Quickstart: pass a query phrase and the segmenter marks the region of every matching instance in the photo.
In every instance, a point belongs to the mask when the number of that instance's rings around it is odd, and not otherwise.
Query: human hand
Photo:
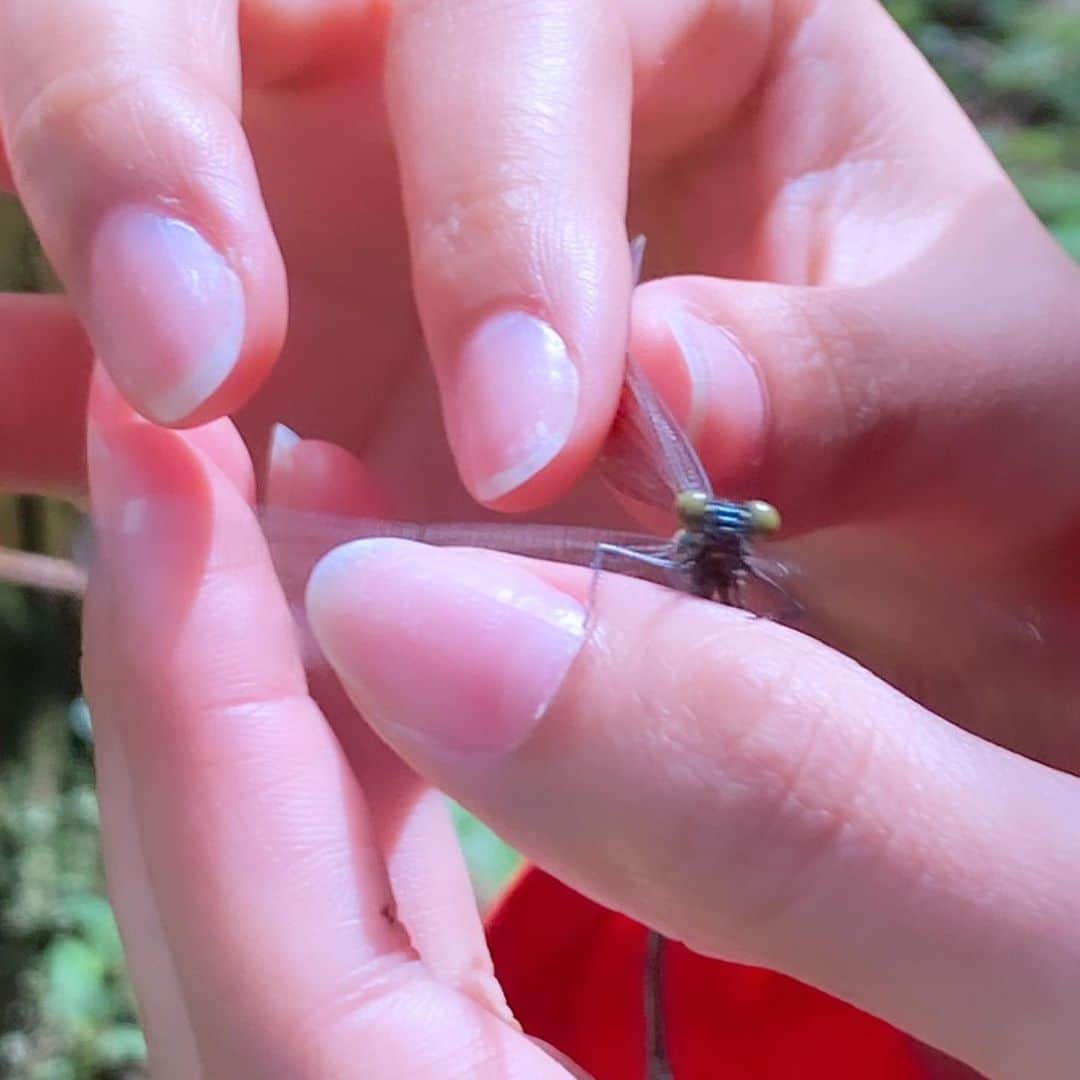
[[[639,185],[636,204],[659,254],[655,266],[778,279],[787,284],[736,283],[713,278],[669,279],[641,289],[636,307],[634,350],[692,427],[715,478],[778,501],[796,533],[837,521],[904,548],[922,543],[927,581],[942,583],[976,551],[984,578],[1006,570],[1023,594],[1068,596],[1075,463],[1070,428],[1076,389],[1067,356],[1076,336],[1075,271],[1037,225],[953,107],[903,44],[868,5],[843,26],[824,8],[778,48],[773,104],[736,127],[747,145],[804,152],[804,168],[767,170],[767,155],[706,153],[683,176],[691,193],[655,200],[674,219],[685,205],[697,208],[678,246]],[[779,628],[757,626],[742,647],[712,625],[656,632],[659,666],[699,664],[673,688],[642,662],[633,620],[611,662],[615,677],[588,682],[563,714],[569,734],[549,736],[568,769],[541,768],[550,720],[524,748],[521,769],[449,766],[396,731],[387,739],[569,881],[675,933],[679,917],[696,947],[732,955],[751,953],[858,1001],[993,1072],[1059,1071],[1069,1052],[1059,1005],[1076,994],[1069,981],[1075,854],[1058,824],[1076,813],[1072,781],[972,740]],[[1026,722],[1031,686],[1016,682],[988,726],[970,700],[956,720],[1061,768],[1076,770],[1075,725]],[[784,901],[785,874],[804,855],[822,871],[817,888],[776,915],[772,927],[739,943],[740,913]],[[657,758],[649,725],[672,712],[709,743],[692,760],[706,768],[687,796],[685,758]],[[700,246],[692,234],[721,174],[748,197],[768,174],[776,180],[749,214],[739,200],[705,215]],[[771,139],[810,112],[844,128],[849,139]],[[339,665],[368,699],[394,697],[394,687],[375,686],[364,660],[338,654]],[[587,851],[564,853],[563,822],[543,818],[564,808],[575,823],[595,821]],[[845,802],[839,781],[860,745],[877,765]],[[756,384],[712,326],[730,330],[750,357],[767,394],[764,407],[753,409]],[[812,671],[789,696],[753,657]],[[915,638],[898,657],[900,686],[918,675],[930,642]],[[666,315],[685,306],[701,317],[679,352]],[[597,850],[617,841],[635,873],[626,893],[623,878]],[[615,620],[656,593],[622,582]],[[818,770],[795,759],[815,738],[834,751]],[[650,833],[639,814],[661,787],[671,789]],[[876,810],[894,841],[859,847]],[[704,917],[720,903],[733,932],[711,939]],[[411,553],[398,566],[396,609],[407,606]],[[779,808],[771,836],[753,832],[768,807]],[[822,827],[796,811],[818,793]],[[816,41],[836,63],[803,63]],[[805,238],[802,273],[783,260]],[[1007,953],[1011,961],[984,978],[984,961]],[[709,886],[733,881],[746,895],[717,895]],[[731,782],[724,780],[710,749],[731,760]],[[469,630],[442,614],[450,641]],[[657,854],[691,881],[659,873]],[[504,700],[535,705],[537,687]],[[478,685],[505,672],[471,668]],[[390,605],[375,598],[367,617],[380,619]],[[831,821],[852,846],[829,844]],[[972,665],[970,685],[996,673]],[[863,78],[834,85],[823,72]],[[733,703],[718,726],[715,701]],[[538,775],[552,782],[540,807]],[[394,700],[384,716],[411,710]],[[683,355],[697,363],[691,383]]]
[[[956,696],[955,686],[934,684],[942,669],[967,681],[966,722],[993,731],[1006,721],[1013,746],[1033,746],[1055,770],[969,734],[917,704],[846,658],[779,625],[622,578],[591,585],[586,572],[548,565],[525,572],[508,557],[380,539],[340,547],[317,568],[308,590],[308,613],[316,636],[355,705],[383,739],[425,778],[445,789],[562,882],[703,954],[784,973],[842,998],[994,1077],[1071,1077],[1078,1053],[1071,1008],[1080,987],[1077,817],[1080,785],[1076,777],[1076,612],[1064,633],[1037,642],[1039,651],[1010,666],[1010,679],[1000,684],[996,653],[963,651],[986,631],[979,608],[950,612],[968,634],[950,641],[948,625],[904,642],[900,660],[924,695]],[[612,1019],[572,978],[570,958],[542,954],[520,974],[521,988],[554,964],[582,1009],[564,1015],[561,1048],[590,1051],[589,1020]],[[1064,664],[1069,680],[1041,686],[1044,652],[1052,670]],[[952,582],[931,564],[925,584],[952,596]],[[290,450],[294,470],[308,451],[325,462],[325,447],[300,444]],[[615,967],[614,936],[601,934],[596,947]],[[698,1025],[709,1025],[707,995],[690,1010]],[[607,1057],[598,1050],[581,1061],[600,1067]],[[874,614],[883,625],[897,612],[889,606]],[[942,1060],[942,1075],[968,1075]],[[1056,705],[1056,729],[1047,726],[1049,703]],[[552,901],[545,917],[558,920],[562,909]]]
[[[318,637],[354,701],[390,747],[483,814],[505,835],[577,887],[707,952],[787,971],[871,1010],[995,1075],[1069,1075],[1073,1064],[1068,1006],[1075,993],[1075,781],[962,734],[838,656],[786,629],[620,578],[592,593],[587,575],[568,568],[524,566],[503,555],[437,551],[386,541],[343,548],[321,566],[310,589],[310,612]],[[428,790],[350,711],[324,670],[312,674],[313,701],[295,686],[299,656],[261,537],[240,493],[252,487],[240,446],[222,424],[183,436],[100,415],[92,476],[100,555],[87,604],[86,685],[95,715],[108,869],[157,1072],[387,1071],[511,1066],[539,1076],[556,1067],[507,1026],[443,811]],[[325,443],[290,446],[283,495],[299,511],[302,492],[323,508],[355,496],[358,465]],[[357,937],[379,957],[337,983],[329,959],[357,963]],[[384,924],[390,898],[407,940]],[[599,600],[588,638],[582,600]],[[297,1023],[295,1000],[314,1002]]]
[[[183,424],[240,406],[272,370],[239,421],[258,457],[275,420],[364,454],[401,516],[460,516],[473,508],[447,449],[419,329],[423,325],[442,388],[447,425],[470,491],[503,509],[549,503],[585,469],[607,427],[620,385],[628,285],[623,224],[629,163],[630,222],[650,237],[650,270],[711,276],[659,284],[641,293],[633,349],[681,408],[722,483],[744,477],[765,446],[772,454],[762,475],[794,522],[834,509],[812,493],[824,481],[853,487],[829,451],[853,416],[868,440],[892,423],[874,403],[910,400],[922,381],[918,366],[882,368],[892,357],[1014,347],[1052,336],[1061,259],[915,50],[872,0],[842,6],[700,0],[678,4],[536,0],[527,5],[255,2],[238,6],[8,2],[0,19],[0,124],[8,157],[0,182],[18,188],[71,300],[7,297],[3,303],[0,477],[8,487],[81,489],[83,408],[89,361],[81,320],[127,395],[152,414],[154,396],[175,391],[222,344],[226,285],[213,301],[183,285],[197,242],[182,229],[161,227],[177,244],[158,251],[123,208],[145,207],[192,225],[229,264],[212,280],[240,280],[244,333],[223,386],[178,418]],[[541,315],[564,339],[581,388],[573,424],[565,431],[566,380],[546,384],[539,357],[523,345],[493,351],[490,372],[463,344],[489,314],[516,310]],[[924,341],[917,315],[905,318],[911,334],[884,344],[874,333],[916,300],[933,328],[944,282],[978,302],[981,318]],[[1004,249],[1028,279],[990,288],[986,277]],[[526,456],[540,472],[530,479],[509,464],[522,430],[538,435]],[[706,326],[683,320],[680,351],[667,318],[686,311],[705,317]],[[289,339],[275,364],[287,306],[279,245],[288,271]],[[939,397],[946,416],[967,386],[957,379]],[[703,389],[691,407],[684,369],[689,360]],[[493,497],[495,475],[522,480],[520,489]],[[753,364],[748,365],[711,325],[733,332]],[[799,474],[778,475],[778,461],[800,461]],[[860,487],[886,484],[878,464]],[[755,369],[768,383],[765,420]],[[777,288],[719,277],[783,283]]]
[[[1077,274],[1004,181],[976,168],[986,151],[959,141],[945,163],[961,196],[940,219],[925,215],[927,249],[892,266],[887,244],[864,261],[865,281],[839,273],[812,288],[673,278],[644,287],[635,300],[637,354],[687,418],[720,489],[765,494],[785,509],[812,623],[941,714],[935,715],[843,659],[779,627],[619,580],[602,587],[592,635],[571,668],[585,612],[566,603],[590,594],[579,573],[546,567],[532,579],[497,556],[438,552],[379,540],[334,554],[312,582],[309,611],[321,643],[358,707],[393,748],[564,881],[703,952],[788,972],[866,1008],[993,1076],[1072,1076],[1077,1052],[1070,1012],[1077,990],[1077,841],[1080,753],[1076,716],[1075,465]],[[732,386],[717,361],[731,358],[732,342],[717,330],[729,330],[754,361],[767,396],[762,408],[731,415]],[[665,317],[677,301],[696,313],[700,347],[679,352]],[[919,235],[914,216],[892,241]],[[308,450],[291,448],[294,469]]]
[[[231,1076],[563,1076],[580,1074],[519,1031],[493,977],[479,918],[444,799],[418,778],[361,723],[326,669],[306,680],[291,619],[250,504],[251,465],[232,426],[223,420],[182,435],[140,421],[100,382],[88,444],[96,551],[85,609],[84,683],[92,711],[107,876],[156,1077]],[[336,477],[311,485],[312,498],[330,498]]]

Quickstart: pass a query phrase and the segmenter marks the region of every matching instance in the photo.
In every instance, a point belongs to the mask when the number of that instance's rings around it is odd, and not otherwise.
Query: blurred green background
[[[127,985],[116,927],[103,894],[89,738],[89,721],[77,692],[78,610],[72,602],[0,586],[0,1076],[44,1080],[92,1080],[142,1075],[144,1049]],[[1080,258],[1080,0],[894,0],[888,6],[961,99],[1031,203],[1075,257]],[[0,200],[0,290],[40,290],[52,287],[48,270],[15,202]],[[67,530],[69,515],[65,509],[30,499],[0,497],[0,542],[49,551]],[[514,857],[480,824],[459,812],[458,823],[482,904],[488,902],[514,865]]]

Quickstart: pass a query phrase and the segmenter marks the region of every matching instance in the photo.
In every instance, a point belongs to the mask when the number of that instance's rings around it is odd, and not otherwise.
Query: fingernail
[[[712,414],[722,409],[726,436],[757,439],[763,429],[765,417],[765,398],[757,369],[733,336],[720,327],[685,311],[674,311],[668,315],[667,321],[685,363],[691,386],[689,414],[686,421],[686,428],[691,437],[701,436]]]
[[[275,502],[285,501],[292,488],[292,449],[302,441],[299,435],[285,424],[279,422],[274,424],[271,430],[268,448],[266,468],[266,493],[268,501]]]
[[[551,462],[563,448],[573,428],[578,411],[579,376],[561,336],[550,326],[530,314],[514,311],[493,316],[467,342],[448,390],[450,436],[464,482],[478,501],[492,501],[521,486]]]
[[[426,751],[457,756],[497,756],[510,752],[528,737],[557,691],[585,639],[585,613],[580,604],[561,591],[494,556],[440,550],[405,541],[381,539],[353,542],[330,553],[315,569],[307,590],[308,615],[319,645],[361,711],[389,739],[422,746]]]
[[[292,448],[302,441],[300,436],[292,429],[283,423],[277,422],[272,426],[270,437],[269,460],[274,463],[279,463],[283,464]]]
[[[128,208],[113,212],[104,220],[95,237],[91,258],[88,325],[94,346],[119,389],[135,408],[157,422],[171,425],[189,416],[224,384],[238,361],[245,331],[245,300],[241,281],[222,256],[189,224],[140,208]]]

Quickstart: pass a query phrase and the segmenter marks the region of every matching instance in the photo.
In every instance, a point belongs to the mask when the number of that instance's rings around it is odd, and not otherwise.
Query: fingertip
[[[399,154],[418,308],[440,385],[448,434],[464,485],[478,501],[505,512],[536,509],[568,491],[594,458],[616,408],[626,336],[629,283],[625,213],[631,97],[631,62],[623,21],[611,11],[560,0],[543,0],[527,21],[502,7],[470,2],[439,12],[405,6],[397,10],[387,60],[388,104]],[[486,66],[473,63],[477,37],[501,43]],[[493,85],[499,87],[498,102],[477,111]]]
[[[284,423],[276,422],[271,429],[267,447],[264,484],[266,502],[287,505],[293,493],[294,450],[302,441],[299,435]]]
[[[180,219],[137,207],[124,207],[108,215],[99,227],[92,243],[89,272],[90,331],[97,350],[108,366],[121,393],[147,417],[165,425],[177,424],[192,415],[220,390],[239,361],[247,317],[243,285],[225,258],[196,229]]]
[[[56,23],[56,4],[44,3],[22,8],[9,36],[0,95],[12,167],[32,222],[95,348],[126,400],[147,418],[167,426],[195,426],[232,412],[253,392],[282,346],[285,317],[285,275],[240,117],[239,49],[227,6],[202,5],[201,16],[152,14],[146,5],[128,5],[126,17]],[[39,45],[62,28],[53,50]]]
[[[254,499],[254,475],[250,457],[244,442],[232,421],[224,418],[183,431],[183,440],[206,456],[209,461],[226,476],[247,502]],[[125,425],[152,426],[121,395],[109,374],[100,362],[93,367],[91,379],[88,412],[89,423],[88,436],[94,429],[115,430]]]
[[[572,597],[504,558],[485,553],[438,550],[403,540],[360,540],[337,549],[318,564],[307,588],[307,606],[312,628],[324,653],[360,709],[398,749],[425,757],[497,756],[509,753],[529,735],[558,689],[585,640],[585,609]]]
[[[563,452],[577,422],[581,401],[581,378],[563,337],[547,322],[527,312],[511,310],[490,316],[467,340],[452,371],[443,381],[450,439],[462,479],[474,498],[490,506],[527,487]]]
[[[736,468],[744,463],[753,464],[759,459],[767,428],[767,405],[762,377],[751,356],[731,331],[686,309],[674,309],[666,316],[666,322],[687,379],[689,390],[687,428],[692,438],[702,439],[707,436],[714,456],[720,460],[729,459]],[[723,402],[723,412],[716,406]]]
[[[344,519],[351,515],[367,517],[386,516],[392,512],[392,501],[376,471],[338,445],[322,440],[304,439],[286,425],[278,423],[271,429],[265,480],[265,501],[271,505],[307,511],[320,511]]]
[[[148,206],[126,205],[107,213],[92,237],[83,303],[90,338],[124,398],[145,417],[166,426],[196,427],[241,405],[275,359],[284,337],[284,290],[279,254],[262,234],[267,227],[243,230],[228,243],[176,213]]]
[[[770,408],[767,380],[759,360],[737,320],[727,319],[712,306],[707,307],[675,278],[642,287],[635,304],[632,349],[636,361],[675,414],[698,451],[714,484],[729,494],[759,494],[744,487],[753,481],[766,453],[770,429]]]
[[[286,465],[292,449],[302,441],[298,433],[287,425],[281,422],[276,422],[271,429],[269,443],[268,459],[271,467],[275,465]]]

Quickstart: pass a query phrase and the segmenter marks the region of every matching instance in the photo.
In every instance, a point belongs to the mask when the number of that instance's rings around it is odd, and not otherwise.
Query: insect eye
[[[779,512],[772,504],[761,500],[752,500],[745,503],[750,515],[751,530],[758,535],[772,535],[780,530],[782,522]]]
[[[675,503],[675,513],[679,521],[688,527],[700,526],[704,519],[706,508],[709,500],[706,493],[698,491],[683,491],[677,497]]]

